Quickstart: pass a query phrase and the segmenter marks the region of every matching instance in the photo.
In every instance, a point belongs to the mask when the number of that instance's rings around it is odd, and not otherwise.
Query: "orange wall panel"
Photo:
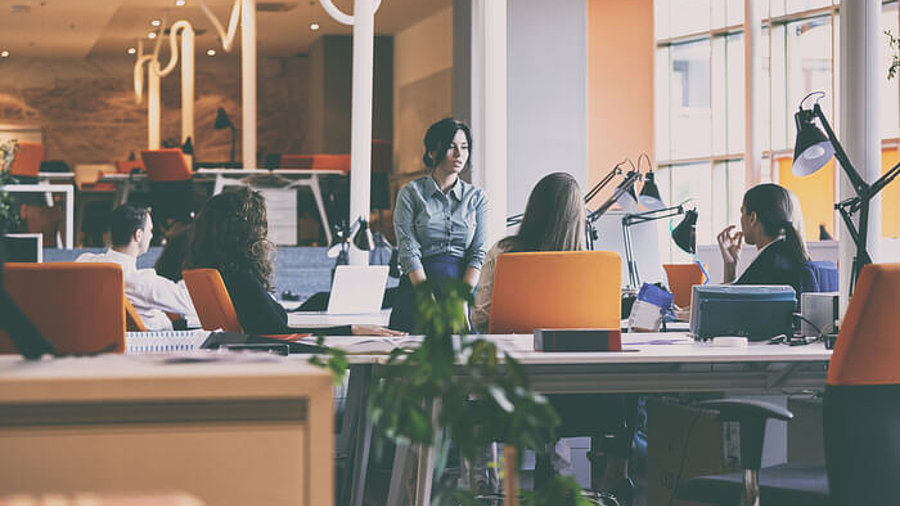
[[[777,160],[778,180],[780,184],[794,192],[801,204],[803,215],[806,241],[815,241],[819,239],[819,225],[823,224],[830,235],[835,238],[835,214],[833,205],[835,201],[835,189],[834,160],[829,161],[823,168],[811,175],[800,178],[793,175],[791,170],[793,161],[791,157]]]
[[[587,34],[588,42],[588,182],[590,188],[617,163],[629,157],[636,162],[640,153],[646,152],[653,160],[654,134],[653,94],[654,72],[653,0],[587,0],[588,26]],[[615,185],[605,188],[609,194]],[[600,202],[604,196],[599,196],[595,201]]]
[[[881,192],[882,202],[882,238],[900,238],[900,185],[895,181],[886,186]],[[897,148],[887,148],[882,150],[882,173],[886,172],[900,161],[900,155]]]

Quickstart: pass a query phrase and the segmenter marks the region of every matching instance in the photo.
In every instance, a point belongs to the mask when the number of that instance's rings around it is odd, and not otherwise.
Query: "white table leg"
[[[66,185],[65,189],[66,209],[66,226],[65,249],[73,249],[74,245],[74,190],[72,185]]]
[[[225,176],[221,174],[216,174],[214,186],[213,195],[217,195],[222,192],[225,185]]]

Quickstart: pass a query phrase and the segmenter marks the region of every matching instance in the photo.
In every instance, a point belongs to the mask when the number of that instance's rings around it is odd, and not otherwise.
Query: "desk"
[[[74,182],[74,172],[38,172],[38,181],[41,183],[47,183],[56,181],[60,181],[68,183]]]
[[[39,183],[37,184],[15,184],[3,186],[5,190],[10,193],[41,193],[45,194],[58,193],[65,193],[65,204],[66,224],[64,246],[67,249],[73,249],[74,229],[74,187],[70,184],[59,184]]]
[[[682,333],[623,334],[623,348],[638,350],[631,352],[566,353],[533,351],[531,335],[507,335],[483,336],[518,360],[529,373],[532,387],[541,393],[626,393],[681,392],[780,393],[824,388],[831,351],[825,349],[822,343],[796,347],[755,343],[743,348],[726,348],[695,342]],[[361,505],[372,426],[365,414],[367,383],[380,376],[379,369],[386,360],[385,356],[351,356],[351,371],[345,419],[351,414],[363,417],[344,426],[342,430],[350,430],[345,440],[339,440],[339,450],[346,447],[353,479],[341,490],[342,496],[350,498],[349,505]],[[419,480],[418,497],[430,497],[430,480]],[[392,476],[391,493],[401,490],[398,482]],[[434,463],[433,455],[422,456],[426,462]]]
[[[31,363],[12,356],[0,357],[0,489],[0,495],[14,493],[145,490],[184,490],[211,505],[333,505],[333,431],[332,378],[328,372],[303,362],[282,360],[260,354],[204,353],[181,356],[111,355],[87,358],[47,359]]]
[[[304,186],[310,188],[325,232],[327,244],[331,245],[333,239],[330,224],[326,213],[319,180],[319,176],[326,175],[345,175],[344,171],[336,170],[302,169],[254,169],[202,168],[193,173],[195,181],[213,180],[213,195],[221,193],[226,186],[237,186],[241,185],[254,186],[255,180],[261,177],[270,177],[275,178],[282,184],[282,188],[288,189]],[[116,184],[116,205],[126,203],[133,185],[143,183],[148,180],[146,174],[103,174],[99,180],[101,182],[110,182]]]

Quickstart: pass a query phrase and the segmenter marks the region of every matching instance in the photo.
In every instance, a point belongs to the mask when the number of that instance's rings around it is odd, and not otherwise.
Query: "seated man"
[[[182,282],[177,284],[159,275],[151,268],[137,270],[136,263],[138,257],[148,251],[152,236],[153,225],[149,207],[130,203],[121,206],[112,211],[110,221],[111,248],[102,254],[84,253],[75,261],[84,262],[106,262],[122,264],[125,287],[125,295],[135,308],[148,330],[172,330],[173,323],[166,313],[178,315],[187,320],[189,326],[198,326],[199,320],[186,287]]]

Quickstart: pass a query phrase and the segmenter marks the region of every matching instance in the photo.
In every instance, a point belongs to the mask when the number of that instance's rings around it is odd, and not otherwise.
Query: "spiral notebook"
[[[125,347],[126,353],[166,353],[199,350],[210,335],[210,331],[200,329],[196,330],[174,331],[126,332],[125,341]]]

